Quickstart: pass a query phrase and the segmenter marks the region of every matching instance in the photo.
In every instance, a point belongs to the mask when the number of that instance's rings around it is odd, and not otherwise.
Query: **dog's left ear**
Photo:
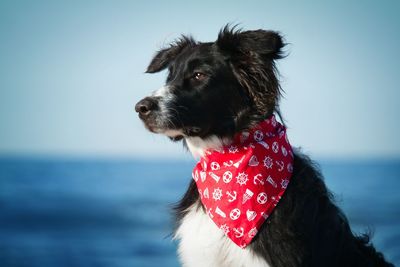
[[[155,55],[147,68],[146,73],[153,73],[158,72],[168,67],[168,66],[173,59],[178,55],[187,47],[196,45],[196,43],[193,38],[186,36],[182,36],[182,37],[173,43],[168,47],[159,51]]]
[[[239,82],[247,91],[255,105],[255,108],[260,115],[271,114],[276,107],[280,94],[280,88],[278,80],[276,76],[275,60],[283,57],[282,49],[285,45],[279,33],[272,31],[261,30],[247,31],[243,32],[239,30],[231,29],[227,26],[220,31],[216,44],[220,51],[227,57]]]
[[[240,30],[231,29],[226,25],[220,32],[216,43],[221,50],[231,53],[234,56],[245,55],[251,53],[256,53],[260,56],[271,59],[279,59],[283,57],[283,53],[282,49],[285,45],[280,34],[274,31],[258,30],[241,32]]]

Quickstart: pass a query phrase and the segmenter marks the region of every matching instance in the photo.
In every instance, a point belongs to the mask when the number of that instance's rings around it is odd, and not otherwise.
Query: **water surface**
[[[0,163],[0,266],[9,267],[53,267],[90,266],[103,267],[162,266],[166,267],[179,266],[175,252],[176,244],[171,241],[172,222],[169,209],[183,194],[191,178],[192,162],[121,160],[58,159],[7,158],[2,157]],[[321,161],[321,167],[329,187],[335,194],[341,207],[345,210],[355,232],[361,232],[369,229],[374,232],[373,241],[377,248],[385,253],[386,257],[398,265],[400,264],[400,161]]]

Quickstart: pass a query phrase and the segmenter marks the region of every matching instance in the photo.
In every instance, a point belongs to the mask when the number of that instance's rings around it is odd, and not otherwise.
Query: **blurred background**
[[[171,236],[173,225],[169,210],[183,194],[191,178],[191,169],[196,161],[180,145],[146,131],[134,112],[134,103],[164,84],[165,73],[150,75],[143,73],[155,52],[182,34],[189,34],[201,41],[215,41],[219,29],[229,22],[238,23],[245,29],[270,29],[280,31],[288,43],[288,57],[279,61],[280,79],[285,92],[281,104],[292,145],[300,147],[319,163],[327,184],[348,216],[354,232],[361,233],[367,230],[373,232],[373,242],[388,260],[400,265],[400,125],[399,89],[400,5],[397,1],[333,1],[329,2],[303,1],[295,3],[291,1],[173,1],[4,1],[0,2],[0,265],[24,267],[71,266],[179,266]]]

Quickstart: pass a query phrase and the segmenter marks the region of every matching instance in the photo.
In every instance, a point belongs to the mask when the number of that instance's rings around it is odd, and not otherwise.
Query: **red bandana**
[[[291,146],[287,139],[285,127],[276,121],[275,117],[271,116],[270,118],[262,122],[252,129],[236,135],[231,145],[223,147],[219,150],[207,150],[195,167],[192,174],[196,182],[201,200],[208,215],[223,232],[236,244],[242,248],[246,247],[254,237],[263,223],[273,211],[284,193],[292,174],[293,168],[293,155]]]

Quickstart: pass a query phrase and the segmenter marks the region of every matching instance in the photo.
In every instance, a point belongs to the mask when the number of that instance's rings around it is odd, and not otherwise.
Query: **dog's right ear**
[[[171,62],[177,56],[187,47],[196,45],[195,41],[192,37],[188,36],[183,36],[176,41],[170,44],[169,47],[163,49],[159,51],[155,55],[147,68],[146,73],[153,73],[158,72],[168,67]]]

